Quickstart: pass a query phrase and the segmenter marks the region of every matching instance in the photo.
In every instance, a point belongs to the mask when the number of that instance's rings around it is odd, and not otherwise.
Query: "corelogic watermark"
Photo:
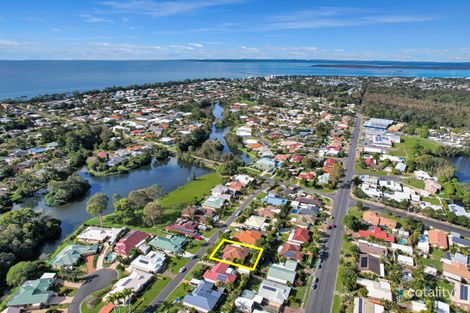
[[[410,299],[414,297],[423,298],[450,298],[452,294],[452,291],[448,289],[444,288],[437,286],[439,287],[437,287],[433,289],[430,288],[426,289],[419,289],[415,290],[413,289],[409,289],[404,291],[404,297],[408,299]]]

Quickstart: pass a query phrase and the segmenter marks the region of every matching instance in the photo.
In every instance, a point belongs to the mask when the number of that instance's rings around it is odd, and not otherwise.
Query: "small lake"
[[[460,182],[469,183],[470,183],[470,158],[468,157],[459,157],[455,158],[450,158],[450,160],[454,165],[457,169],[457,171],[456,175]]]
[[[159,184],[166,192],[170,192],[187,183],[189,178],[192,177],[193,173],[197,176],[208,174],[211,170],[195,166],[178,160],[174,157],[170,157],[167,161],[155,161],[150,165],[134,170],[127,174],[99,177],[93,177],[83,168],[78,174],[89,181],[91,188],[86,195],[77,200],[58,207],[49,207],[44,202],[43,196],[32,197],[25,199],[22,203],[14,205],[13,209],[17,209],[21,207],[29,207],[35,209],[41,209],[49,213],[54,217],[62,221],[62,231],[61,238],[54,242],[49,243],[44,246],[42,250],[45,254],[54,251],[57,246],[66,236],[74,231],[81,224],[92,217],[86,210],[86,204],[89,198],[96,193],[104,193],[111,199],[113,195],[117,193],[121,197],[126,197],[130,191],[147,187],[154,184]],[[110,205],[106,213],[111,213],[113,209]]]
[[[209,140],[218,140],[223,146],[223,153],[231,153],[241,158],[245,164],[251,164],[252,160],[249,155],[244,152],[237,149],[233,149],[229,147],[225,139],[224,135],[231,130],[231,127],[216,127],[215,122],[212,126],[211,132]],[[217,120],[223,120],[223,112],[224,108],[218,103],[215,103],[213,110],[213,114]]]

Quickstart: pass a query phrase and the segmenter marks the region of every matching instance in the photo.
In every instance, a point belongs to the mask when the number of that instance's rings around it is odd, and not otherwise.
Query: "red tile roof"
[[[309,233],[308,229],[301,228],[297,228],[292,238],[293,240],[298,241],[304,243],[309,241]]]
[[[368,238],[369,236],[386,241],[388,241],[392,243],[394,243],[394,238],[393,236],[389,236],[386,232],[382,231],[379,227],[375,226],[371,226],[370,229],[366,230],[359,230],[358,235],[363,238]]]
[[[114,250],[119,254],[124,256],[128,256],[132,249],[134,248],[140,243],[150,237],[149,235],[143,232],[136,230],[131,230],[128,234],[117,242],[115,247]]]
[[[448,249],[448,240],[447,235],[444,231],[436,230],[432,229],[434,230],[429,230],[428,233],[429,243],[434,246],[436,246],[441,249],[446,250]]]
[[[206,271],[203,276],[204,279],[213,282],[220,281],[225,283],[230,282],[234,282],[237,278],[236,274],[230,273],[229,275],[227,272],[228,268],[229,270],[229,265],[224,263],[218,263],[209,270]]]
[[[224,248],[223,253],[223,259],[228,260],[232,260],[236,259],[243,260],[249,255],[249,248],[232,245],[229,245]]]
[[[249,244],[254,245],[256,244],[257,240],[261,238],[262,237],[262,233],[257,231],[251,230],[244,230],[246,231],[242,231],[236,234],[234,237],[235,240],[240,242]]]
[[[300,246],[287,243],[285,243],[285,244],[281,246],[281,250],[280,250],[279,254],[285,257],[290,259],[294,259],[298,261],[301,261],[303,255],[301,252],[301,248]]]

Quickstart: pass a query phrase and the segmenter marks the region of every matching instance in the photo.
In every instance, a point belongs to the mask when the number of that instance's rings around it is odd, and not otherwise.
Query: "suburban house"
[[[439,192],[441,190],[442,186],[438,183],[433,180],[427,179],[423,182],[425,183],[425,188],[423,189],[431,194],[435,194]]]
[[[299,245],[295,245],[288,243],[286,243],[280,246],[278,251],[279,255],[283,256],[289,259],[293,259],[299,261],[299,263],[302,259],[303,255],[301,251],[301,247]]]
[[[467,266],[461,263],[455,262],[444,262],[443,265],[443,276],[450,280],[462,282],[463,281],[470,282],[470,272]]]
[[[358,240],[358,245],[360,252],[361,253],[365,254],[369,254],[378,258],[382,258],[381,257],[386,255],[388,251],[387,247],[374,243],[369,242],[362,240]]]
[[[380,300],[385,300],[392,301],[392,297],[391,286],[389,282],[385,280],[374,281],[372,280],[361,278],[357,278],[357,281],[356,279],[357,284],[362,286],[366,288],[368,292],[368,297]]]
[[[32,309],[39,309],[44,307],[48,305],[53,295],[52,289],[55,283],[55,273],[45,273],[40,279],[26,281],[14,295],[11,299],[7,304],[7,307],[12,307]]]
[[[136,259],[132,261],[129,267],[132,270],[138,270],[146,272],[155,274],[161,271],[164,265],[166,257],[164,253],[154,251],[150,251],[147,255],[139,255]]]
[[[355,297],[354,300],[354,304],[353,313],[383,313],[385,310],[384,306],[375,303],[365,298]]]
[[[470,295],[469,293],[470,285],[466,284],[463,284],[459,282],[454,282],[454,288],[452,293],[451,298],[452,303],[463,310],[468,311],[466,312],[470,311]]]
[[[215,210],[222,208],[226,203],[227,199],[226,199],[221,196],[211,196],[205,200],[201,205],[203,208]]]
[[[258,295],[264,298],[267,302],[269,306],[276,308],[280,308],[288,299],[291,289],[291,288],[283,284],[282,284],[268,280],[263,280],[260,286],[258,291]]]
[[[210,269],[205,272],[203,276],[205,280],[210,282],[215,283],[218,281],[223,282],[221,283],[235,282],[237,278],[236,272],[234,269],[230,268],[228,264],[222,263],[218,263]]]
[[[377,212],[371,211],[365,211],[363,215],[363,220],[368,223],[374,226],[383,226],[388,228],[392,230],[396,228],[397,223],[394,220],[387,218],[379,216]]]
[[[134,293],[129,297],[132,298],[144,288],[153,278],[153,274],[145,272],[138,270],[133,270],[130,275],[119,280],[115,284],[113,289],[109,293],[104,296],[105,301],[111,294],[115,294],[120,292],[125,289],[129,289]]]
[[[180,254],[183,250],[184,245],[187,243],[187,239],[183,237],[175,235],[169,234],[164,237],[165,236],[157,236],[151,240],[148,244],[153,247],[160,250],[164,251],[168,253],[176,254]]]
[[[287,259],[285,263],[276,263],[271,265],[268,270],[267,275],[267,279],[276,282],[283,284],[287,284],[288,283],[293,284],[295,280],[296,274],[296,269],[298,264],[297,261]]]
[[[49,264],[54,268],[68,268],[72,267],[77,264],[80,259],[90,255],[96,254],[98,250],[98,246],[96,245],[89,246],[79,245],[67,245],[51,260]]]
[[[444,232],[439,230],[438,230],[433,229],[428,231],[428,236],[429,244],[434,247],[436,247],[443,250],[447,250],[448,248],[448,242],[447,233]]]
[[[198,231],[197,227],[199,226],[199,223],[195,221],[188,221],[179,219],[179,220],[174,223],[171,225],[165,227],[165,230],[169,232],[175,232],[189,237],[193,237],[197,235]]]
[[[117,253],[122,256],[126,257],[130,255],[131,250],[137,247],[141,244],[145,242],[150,236],[147,234],[143,232],[136,230],[132,230],[117,242],[114,249],[116,253]]]
[[[250,248],[233,245],[228,245],[224,248],[223,253],[223,259],[228,260],[235,260],[235,259],[244,261],[243,260],[249,255],[249,249]]]
[[[288,200],[283,198],[280,198],[273,194],[269,193],[266,197],[262,199],[263,202],[273,206],[279,206],[287,204]]]
[[[288,239],[288,242],[295,245],[300,245],[309,241],[310,237],[309,234],[309,230],[305,228],[302,228],[298,227],[297,229],[293,230],[292,231]]]
[[[252,215],[244,223],[248,228],[255,229],[259,230],[264,228],[266,220],[266,218],[258,216]]]
[[[262,237],[262,233],[258,231],[250,230],[246,230],[238,233],[234,236],[234,240],[244,243],[255,245],[260,238]]]
[[[358,264],[357,262],[357,267],[359,271],[367,272],[370,273],[375,274],[381,277],[385,277],[385,269],[384,265],[379,258],[368,254],[360,254]]]
[[[81,233],[76,237],[79,242],[96,244],[98,243],[102,243],[106,241],[110,243],[114,243],[119,236],[124,232],[125,228],[105,228],[101,227],[89,226]]]
[[[218,290],[214,290],[214,283],[202,280],[193,292],[185,296],[183,300],[184,305],[191,308],[195,308],[198,312],[202,312],[206,313],[214,309],[216,306],[223,293],[223,288],[219,288]]]
[[[381,230],[380,227],[376,226],[372,226],[367,230],[359,230],[358,235],[359,237],[366,238],[372,237],[378,239],[379,239],[393,243],[394,241],[394,237]]]

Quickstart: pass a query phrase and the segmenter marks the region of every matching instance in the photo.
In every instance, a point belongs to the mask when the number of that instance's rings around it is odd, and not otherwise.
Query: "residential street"
[[[83,300],[94,292],[109,286],[112,280],[117,279],[118,275],[116,271],[112,269],[100,269],[87,276],[87,277],[81,286],[78,290],[68,308],[68,313],[80,313],[80,307]]]
[[[183,273],[178,273],[165,287],[152,301],[149,307],[144,311],[147,313],[156,311],[159,305],[166,300],[166,299],[176,288],[183,280],[184,278],[193,268],[200,260],[201,257],[205,254],[207,249],[212,246],[227,227],[229,225],[236,219],[237,213],[242,211],[255,197],[266,190],[270,186],[264,186],[255,192],[246,199],[243,202],[235,212],[226,220],[225,224],[221,227],[211,236],[206,244],[204,244],[198,252],[186,265],[186,271]]]
[[[341,248],[343,229],[343,220],[349,206],[349,196],[355,160],[355,155],[359,133],[359,119],[356,117],[354,133],[351,135],[348,155],[343,161],[345,170],[345,174],[334,199],[332,214],[334,218],[332,222],[338,225],[337,227],[329,231],[329,238],[325,245],[325,249],[326,255],[322,263],[322,267],[317,272],[317,277],[319,278],[318,287],[310,292],[306,303],[305,312],[324,313],[331,311],[332,303],[335,289],[336,277],[338,269],[340,252]]]

